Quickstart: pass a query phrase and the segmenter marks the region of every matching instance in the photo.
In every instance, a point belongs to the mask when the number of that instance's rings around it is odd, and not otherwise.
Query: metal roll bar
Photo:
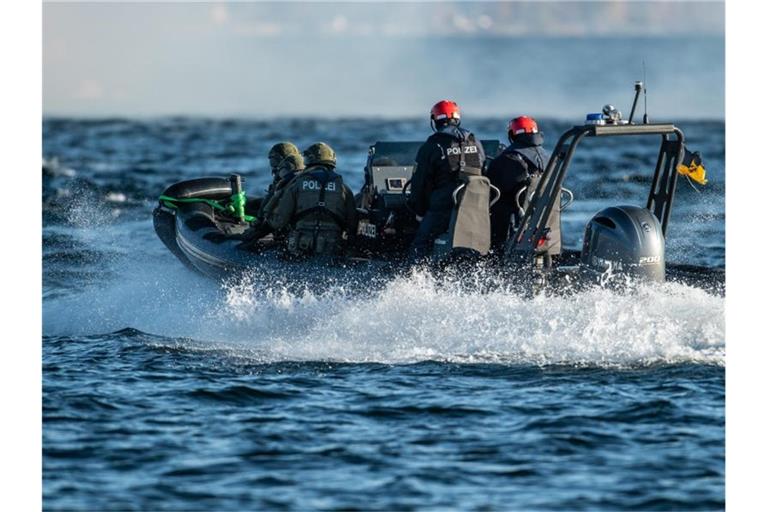
[[[507,243],[506,254],[511,257],[513,253],[523,252],[535,256],[538,242],[547,236],[546,223],[557,201],[575,150],[584,137],[596,137],[634,135],[661,135],[660,150],[652,183],[646,206],[660,221],[665,236],[677,181],[677,174],[676,170],[682,156],[684,133],[672,124],[625,124],[623,125],[593,125],[575,126],[561,136],[543,173],[524,213],[519,227],[515,230],[514,235]]]

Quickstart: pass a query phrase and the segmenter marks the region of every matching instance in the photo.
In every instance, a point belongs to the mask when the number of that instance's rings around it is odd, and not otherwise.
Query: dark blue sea
[[[340,286],[298,290],[264,276],[219,284],[192,273],[170,254],[154,233],[151,216],[158,195],[172,182],[200,176],[242,173],[249,196],[261,195],[269,180],[266,155],[271,144],[288,138],[301,147],[322,139],[337,149],[341,173],[354,190],[359,189],[368,146],[378,140],[422,140],[430,133],[426,119],[396,121],[299,119],[249,120],[184,118],[84,120],[48,118],[43,122],[43,504],[49,510],[724,510],[725,300],[722,294],[677,283],[640,287],[629,293],[592,287],[574,295],[525,297],[501,290],[478,292],[437,283],[429,274],[416,273],[360,295]],[[585,222],[604,205],[644,204],[658,150],[658,140],[627,138],[604,142],[584,140],[566,182],[577,200],[563,215],[566,246],[579,249]],[[680,123],[691,149],[702,152],[711,184],[695,188],[682,179],[668,234],[667,261],[721,268],[725,265],[724,122],[690,121]],[[464,123],[483,138],[503,138],[507,120],[465,118]],[[548,149],[575,120],[541,120]]]

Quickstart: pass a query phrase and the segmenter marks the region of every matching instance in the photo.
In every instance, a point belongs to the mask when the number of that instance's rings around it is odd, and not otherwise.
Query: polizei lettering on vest
[[[302,190],[319,190],[323,187],[320,182],[313,180],[307,180],[302,183]],[[334,192],[336,191],[336,182],[328,182],[325,187],[327,191]]]
[[[467,154],[478,153],[478,148],[474,144],[469,146],[464,146],[464,153]],[[459,147],[449,147],[446,151],[448,155],[458,155],[461,151]]]

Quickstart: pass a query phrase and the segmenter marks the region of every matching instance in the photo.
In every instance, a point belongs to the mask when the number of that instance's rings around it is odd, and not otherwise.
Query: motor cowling
[[[632,206],[616,206],[601,210],[590,220],[586,227],[581,255],[581,267],[590,273],[605,277],[621,275],[662,283],[665,279],[665,241],[660,222],[648,209]]]

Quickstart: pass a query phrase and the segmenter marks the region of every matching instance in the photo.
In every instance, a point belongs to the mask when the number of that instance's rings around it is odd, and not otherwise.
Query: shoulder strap
[[[446,154],[444,149],[442,145],[440,143],[436,142],[435,141],[435,145],[440,149],[441,155],[441,160],[443,160],[446,158]]]
[[[325,203],[326,187],[328,182],[328,178],[327,173],[324,173],[323,180],[321,180],[321,186],[319,194],[317,206],[320,207],[325,207]]]
[[[465,137],[459,140],[460,156],[460,164],[459,175],[470,175],[477,176],[482,175],[482,162],[480,168],[474,167],[468,167],[466,163],[465,148],[464,142],[468,141],[475,144],[476,148],[477,142],[473,134],[470,131]]]
[[[294,217],[294,224],[305,217],[314,214],[324,214],[331,218],[342,230],[346,230],[346,222],[341,216],[326,207],[325,199],[327,183],[330,181],[330,172],[326,170],[323,174],[324,176],[318,180],[321,184],[317,205],[297,213]],[[319,217],[318,219],[316,227],[319,227]]]

